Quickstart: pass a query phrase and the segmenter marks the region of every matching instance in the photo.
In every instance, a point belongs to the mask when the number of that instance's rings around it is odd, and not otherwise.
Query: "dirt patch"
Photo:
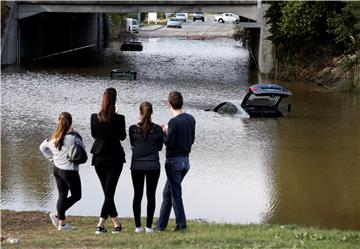
[[[13,212],[5,210],[1,212],[1,221],[2,237],[11,237],[19,233],[19,231],[23,231],[28,230],[32,228],[36,228],[36,230],[46,230],[53,226],[49,223],[49,219],[46,213],[42,212],[36,212],[38,211],[32,212]]]

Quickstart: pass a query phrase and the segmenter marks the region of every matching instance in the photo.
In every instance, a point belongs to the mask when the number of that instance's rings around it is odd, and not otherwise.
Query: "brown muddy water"
[[[93,141],[90,132],[90,114],[99,111],[103,90],[110,86],[115,87],[120,95],[117,102],[121,113],[126,116],[127,127],[138,121],[138,105],[145,100],[152,102],[154,106],[153,122],[164,124],[172,116],[165,105],[169,91],[176,90],[182,91],[185,102],[185,110],[193,115],[197,121],[196,141],[191,154],[191,169],[183,184],[183,197],[188,218],[231,223],[270,223],[311,225],[330,228],[360,229],[360,96],[341,93],[323,93],[301,83],[282,84],[294,93],[287,101],[292,104],[292,114],[284,118],[260,118],[244,119],[237,116],[229,116],[203,111],[225,100],[241,100],[246,93],[249,86],[257,81],[252,75],[257,75],[249,67],[249,56],[247,51],[230,39],[205,40],[161,39],[144,39],[144,52],[119,52],[119,44],[114,44],[100,56],[90,56],[87,52],[43,62],[35,62],[17,67],[2,68],[1,83],[1,209],[54,211],[57,193],[50,163],[41,156],[38,148],[41,142],[55,130],[58,114],[63,111],[69,111],[73,116],[74,128],[80,132],[89,151]],[[103,197],[100,183],[89,160],[80,170],[83,190],[83,198],[69,210],[69,214],[99,216]],[[127,162],[120,178],[115,198],[120,217],[132,217],[132,198],[133,192],[130,173],[131,151],[128,138],[123,143],[126,153]],[[110,80],[109,73],[114,68],[138,71],[137,81]],[[157,194],[157,206],[155,215],[158,217],[162,190],[166,177],[162,168]],[[143,216],[147,209],[143,200]],[[164,150],[161,154],[162,167],[164,160]]]

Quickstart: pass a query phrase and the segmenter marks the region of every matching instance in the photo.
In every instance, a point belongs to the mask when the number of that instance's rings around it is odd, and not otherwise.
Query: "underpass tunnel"
[[[44,57],[63,52],[87,46],[96,48],[102,45],[103,41],[103,27],[101,14],[93,13],[42,13],[30,17],[19,20],[18,39],[19,44],[18,45],[18,53],[22,62],[28,60]]]

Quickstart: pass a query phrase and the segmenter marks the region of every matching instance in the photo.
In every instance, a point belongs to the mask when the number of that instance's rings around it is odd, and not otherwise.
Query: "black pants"
[[[146,226],[151,229],[155,209],[156,201],[155,195],[158,181],[160,174],[160,170],[142,171],[144,170],[132,170],[131,172],[134,190],[133,209],[134,216],[135,222],[136,227],[141,227],[141,202],[143,194],[144,184],[145,178],[146,176],[146,193],[148,202],[147,205],[147,219]]]
[[[105,199],[102,208],[100,217],[106,219],[110,216],[112,218],[117,217],[118,215],[115,205],[114,198],[115,193],[117,184],[122,170],[122,163],[119,167],[119,165],[114,166],[100,165],[96,165],[95,168],[97,174],[100,180],[104,194]]]
[[[64,170],[57,168],[55,165],[53,171],[55,177],[59,194],[57,205],[57,209],[59,220],[65,220],[65,212],[75,203],[81,199],[81,184],[80,177],[78,171],[72,170]],[[68,195],[69,189],[72,194],[69,198]]]

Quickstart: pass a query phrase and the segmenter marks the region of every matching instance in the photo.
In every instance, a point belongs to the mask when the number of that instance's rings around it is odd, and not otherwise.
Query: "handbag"
[[[69,146],[67,154],[67,158],[68,158],[70,162],[72,162],[77,165],[82,164],[86,162],[88,158],[86,151],[84,150],[82,146],[81,147],[75,138],[75,143]],[[75,136],[80,138],[81,139],[80,135],[76,134],[75,135]]]

